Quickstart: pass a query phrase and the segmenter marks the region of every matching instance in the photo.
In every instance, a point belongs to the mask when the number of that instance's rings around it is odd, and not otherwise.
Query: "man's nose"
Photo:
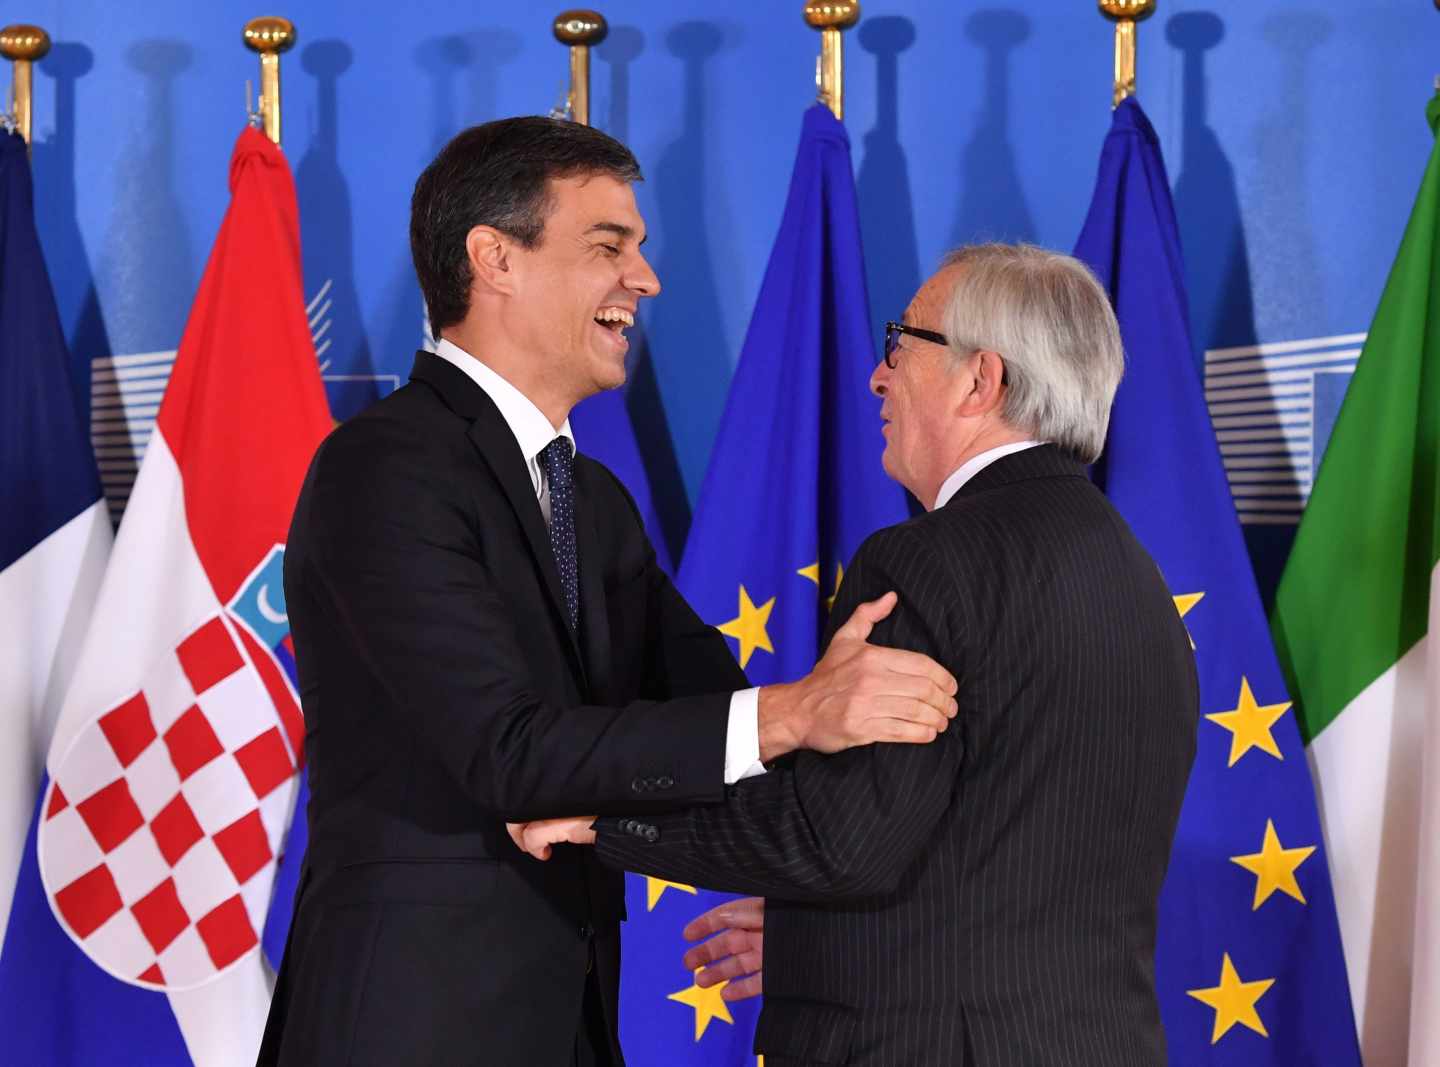
[[[869,389],[874,395],[882,397],[886,394],[888,387],[888,381],[891,369],[885,361],[881,360],[876,366],[869,380]]]
[[[624,281],[626,288],[637,293],[642,296],[655,296],[660,292],[661,286],[658,277],[643,255],[637,254],[634,259],[634,263],[626,273]]]

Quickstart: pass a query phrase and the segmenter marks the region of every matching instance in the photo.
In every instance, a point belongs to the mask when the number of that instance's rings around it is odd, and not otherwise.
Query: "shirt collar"
[[[1032,440],[1027,440],[1002,445],[985,451],[971,458],[943,482],[938,493],[932,511],[941,508],[970,480],[983,469],[1001,458],[1031,448],[1038,446],[1044,442]]]
[[[568,417],[557,432],[548,419],[529,398],[492,368],[446,339],[440,339],[434,353],[458,368],[474,381],[496,405],[520,448],[527,463],[532,464],[539,452],[559,435],[569,439],[574,450],[574,437]]]

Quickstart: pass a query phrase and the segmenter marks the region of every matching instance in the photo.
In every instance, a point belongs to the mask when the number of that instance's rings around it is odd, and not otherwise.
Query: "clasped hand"
[[[705,940],[687,950],[682,957],[683,967],[694,973],[697,986],[706,988],[724,983],[722,998],[733,1003],[762,993],[762,972],[764,899],[757,896],[726,902],[698,916],[683,929],[683,936],[689,941]],[[594,844],[595,832],[591,827],[593,817],[543,819],[527,823],[507,823],[507,830],[517,846],[538,860],[548,860],[555,844]]]
[[[549,860],[554,845],[565,843],[583,845],[594,845],[596,834],[592,827],[596,816],[583,816],[538,820],[525,823],[507,823],[506,828],[517,847],[539,860]]]

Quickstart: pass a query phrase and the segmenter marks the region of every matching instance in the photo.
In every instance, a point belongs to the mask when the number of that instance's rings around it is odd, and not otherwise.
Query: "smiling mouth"
[[[618,307],[605,307],[596,313],[594,320],[598,325],[609,330],[618,336],[622,336],[625,329],[633,326],[635,321],[633,312],[627,309]]]

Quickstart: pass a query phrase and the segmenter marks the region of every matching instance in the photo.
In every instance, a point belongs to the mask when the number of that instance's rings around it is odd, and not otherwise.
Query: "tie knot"
[[[571,441],[566,436],[560,435],[537,454],[540,463],[552,485],[563,486],[571,483],[573,468],[573,453]]]

